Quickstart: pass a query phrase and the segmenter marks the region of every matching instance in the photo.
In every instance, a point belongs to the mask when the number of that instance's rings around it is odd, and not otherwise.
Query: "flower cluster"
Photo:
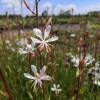
[[[67,56],[71,58],[71,62],[73,63],[75,67],[79,67],[80,60],[84,57],[81,55],[80,57],[77,55],[75,55],[75,56],[70,53],[68,53]],[[87,54],[85,58],[85,65],[87,66],[93,63],[94,59],[95,60],[92,56],[93,55]]]

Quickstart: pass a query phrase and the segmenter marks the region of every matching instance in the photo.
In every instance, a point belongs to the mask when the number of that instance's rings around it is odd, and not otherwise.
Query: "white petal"
[[[21,54],[25,54],[29,52],[24,51],[21,47],[18,52]]]
[[[57,87],[58,89],[60,86],[60,84],[58,84]]]
[[[31,65],[31,68],[35,75],[37,74],[37,69],[35,65]]]
[[[51,25],[47,25],[45,30],[44,33],[44,38],[48,38],[51,30]]]
[[[43,74],[41,75],[45,74],[46,68],[46,66],[45,66],[40,70],[40,74]]]
[[[45,75],[41,77],[40,76],[40,80],[51,80],[53,78],[49,77],[51,76]]]
[[[56,84],[53,84],[53,86],[55,89],[56,91],[56,86],[57,88]]]
[[[29,41],[25,38],[22,38],[21,40],[17,42],[17,45],[22,46],[26,45],[28,42]]]
[[[63,90],[61,89],[57,89],[58,92],[61,92]]]
[[[32,76],[32,75],[28,73],[24,73],[24,75],[25,77],[30,79],[35,80],[36,78]]]
[[[42,81],[40,80],[38,80],[38,85],[39,83],[40,88],[42,88]]]
[[[75,34],[71,34],[70,37],[75,37],[76,35]]]
[[[53,91],[57,90],[55,88],[51,88],[52,92]]]
[[[40,29],[36,28],[34,29],[33,30],[33,31],[36,35],[38,37],[41,39],[42,39],[42,33]]]
[[[34,43],[41,43],[41,41],[39,39],[35,38],[31,38]]]
[[[92,82],[96,85],[100,86],[100,81],[96,80],[95,80]]]
[[[52,42],[58,40],[58,37],[54,36],[56,37],[49,38],[46,42]]]
[[[32,41],[31,46],[32,44],[33,49],[35,45],[35,44],[36,43]]]

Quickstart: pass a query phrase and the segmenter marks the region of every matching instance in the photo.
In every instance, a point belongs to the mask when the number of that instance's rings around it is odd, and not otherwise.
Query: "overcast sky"
[[[100,11],[100,0],[40,0],[39,5],[39,14],[41,14],[41,12],[45,9],[49,8],[49,13],[57,14],[61,11],[59,10],[63,10],[65,11],[71,8],[74,8],[74,14],[84,14],[90,11]],[[21,0],[0,0],[0,14],[4,14],[7,10],[9,13],[13,13],[15,12],[16,14],[20,14],[21,10],[20,8],[21,8],[20,4]],[[29,15],[30,13],[23,4],[23,15],[27,15],[27,14]],[[32,9],[34,9],[34,4],[35,0],[26,0],[29,1],[30,4]]]

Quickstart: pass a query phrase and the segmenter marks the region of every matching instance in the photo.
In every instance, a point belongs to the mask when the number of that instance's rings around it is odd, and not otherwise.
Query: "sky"
[[[85,14],[89,12],[90,11],[100,11],[100,0],[40,0],[39,5],[39,14],[41,14],[44,10],[48,8],[49,15],[50,14],[60,14],[58,13],[62,10],[65,11],[70,9],[73,8],[74,10],[74,14]],[[21,6],[20,4],[21,0],[0,0],[0,14],[4,14],[6,11],[11,14],[16,13],[16,14],[20,14],[21,12]],[[29,15],[31,14],[27,9],[23,3],[23,15]],[[32,9],[35,9],[34,5],[35,0],[27,0],[25,1],[29,1],[29,3]]]

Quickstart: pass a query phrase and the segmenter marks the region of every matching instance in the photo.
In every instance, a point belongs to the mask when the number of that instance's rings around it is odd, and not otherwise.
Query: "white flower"
[[[75,37],[77,35],[75,34],[71,34],[70,37]]]
[[[95,79],[93,82],[93,84],[100,86],[100,79]]]
[[[93,75],[94,79],[93,77],[93,84],[100,86],[100,66],[99,68],[100,64],[99,66],[98,62],[96,62],[96,65],[98,65],[89,69],[88,74],[89,74]]]
[[[17,45],[23,47],[27,44],[28,44],[28,42],[27,38],[23,38],[19,41],[17,41]]]
[[[19,48],[19,52],[20,54],[33,53],[35,48],[34,47],[33,45],[29,44],[28,44],[23,48]]]
[[[58,37],[55,36],[50,38],[49,36],[51,29],[51,25],[48,25],[44,31],[44,35],[41,30],[36,28],[34,29],[33,30],[33,31],[37,37],[38,38],[31,38],[33,42],[37,43],[38,45],[39,43],[39,50],[41,51],[45,48],[48,53],[50,50],[50,44],[48,43],[58,40]]]
[[[24,73],[24,75],[25,77],[30,79],[34,81],[33,84],[35,90],[35,88],[38,83],[41,89],[42,87],[42,81],[47,80],[51,80],[52,79],[48,74],[47,76],[45,72],[46,70],[46,66],[43,67],[40,71],[40,73],[37,73],[37,69],[35,65],[31,65],[31,68],[34,74],[34,76],[33,76],[29,73]]]
[[[34,49],[35,43],[31,42],[31,44],[29,44],[27,39],[25,37],[24,39],[22,38],[21,40],[17,42],[17,45],[21,46],[21,49],[20,47],[18,51],[20,54],[33,53],[35,48]]]
[[[88,66],[88,65],[92,64],[95,59],[89,54],[88,53],[85,59],[86,66]]]
[[[56,93],[57,96],[62,90],[63,89],[61,89],[59,84],[55,85],[57,84],[53,84],[53,87],[50,89]]]
[[[24,54],[28,53],[21,48],[19,48],[19,52],[18,50],[19,54]]]
[[[82,58],[82,56],[79,57],[78,55],[74,56],[71,55],[71,59],[72,57],[71,62],[74,63],[74,66],[77,67],[79,66],[80,61]],[[86,58],[85,56],[85,62],[86,66],[87,66],[93,63],[94,59],[90,54],[87,54]]]
[[[74,66],[77,67],[79,66],[80,57],[79,59],[78,55],[74,56],[73,56],[71,60],[72,63],[74,63]]]
[[[89,69],[88,73],[93,75],[98,78],[100,78],[100,66],[99,62],[96,62],[95,67],[93,67]]]

